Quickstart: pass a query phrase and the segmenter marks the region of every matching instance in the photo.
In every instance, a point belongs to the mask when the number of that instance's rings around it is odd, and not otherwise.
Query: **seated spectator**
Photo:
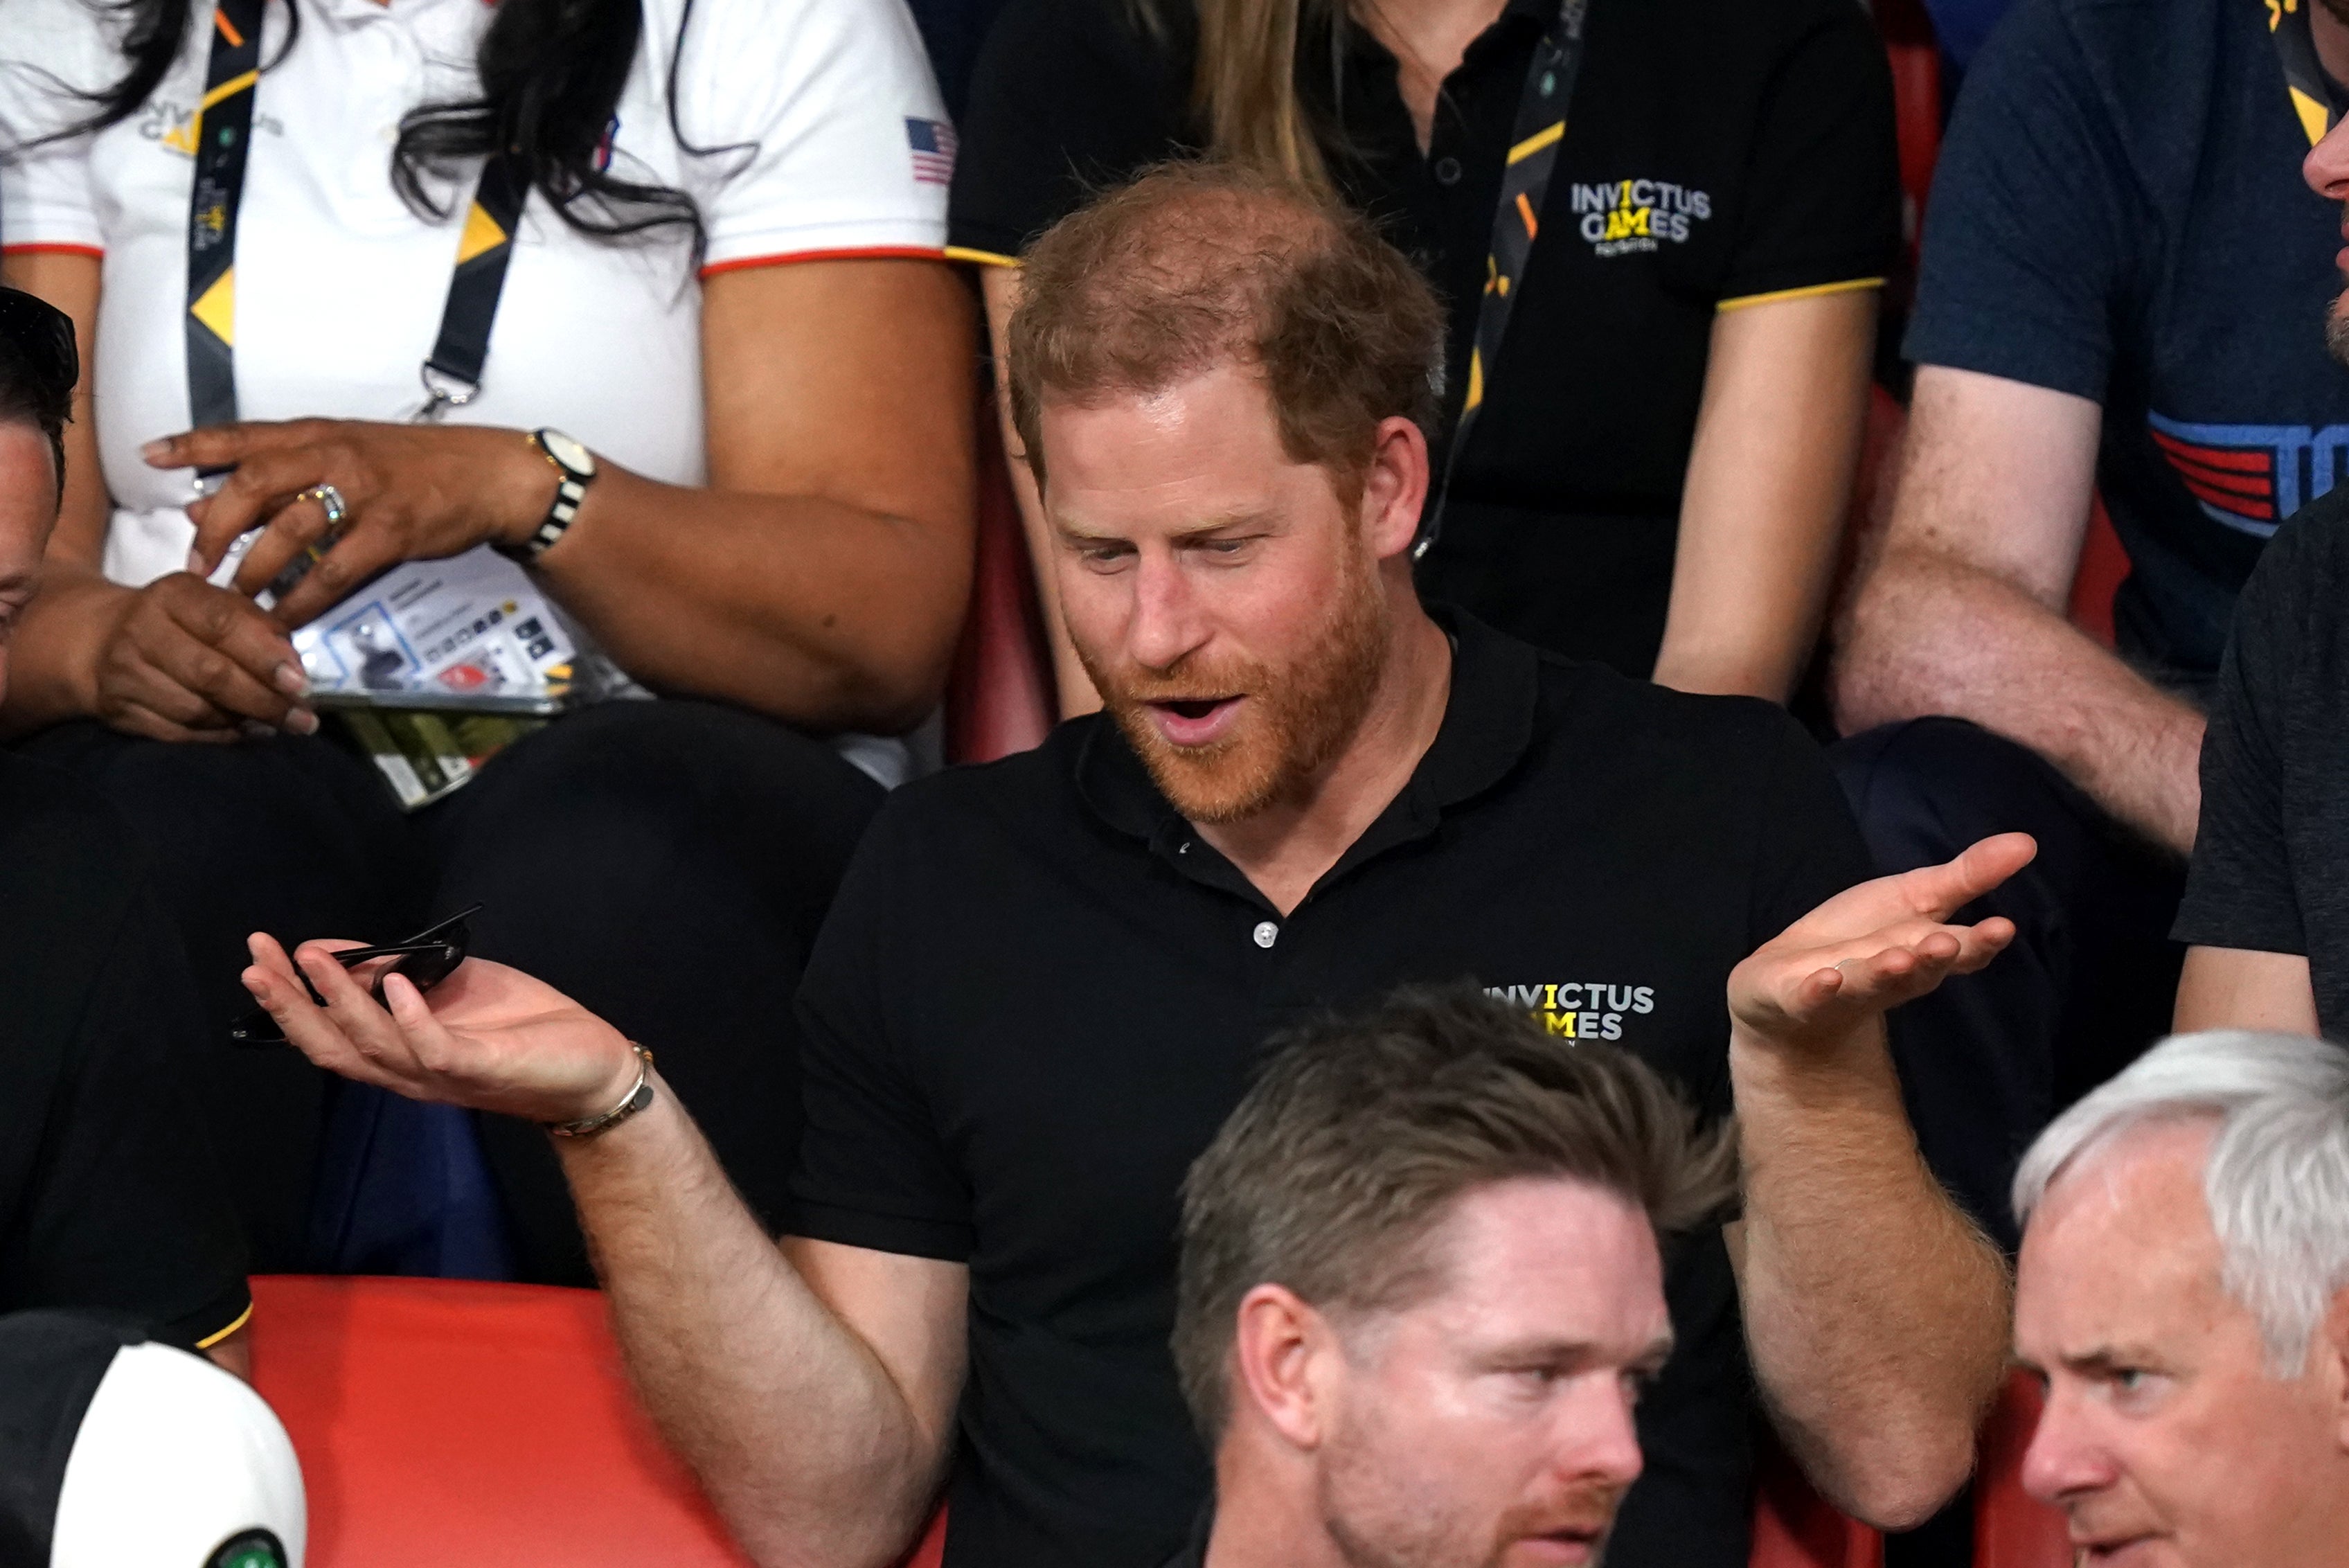
[[[1866,14],[1845,0],[1661,0],[1589,6],[1550,0],[1009,0],[976,68],[953,196],[950,255],[981,263],[1000,386],[1026,245],[1096,191],[1163,159],[1204,151],[1248,161],[1342,196],[1410,254],[1444,300],[1447,387],[1435,441],[1421,589],[1535,645],[1690,691],[1788,698],[1811,659],[1837,550],[1867,405],[1878,291],[1900,244],[1889,76]],[[1053,572],[1039,566],[1067,711],[1090,711],[1099,700],[1061,625]],[[1054,546],[1034,489],[1020,486],[1032,554],[1042,564]]]
[[[306,1499],[296,1455],[284,1428],[260,1395],[222,1372],[102,1314],[27,1311],[0,1317],[0,1568],[302,1568],[307,1539]]]
[[[2349,905],[2343,901],[2342,859],[2349,848],[2349,744],[2340,720],[2349,698],[2349,629],[2341,608],[2349,587],[2349,488],[2337,486],[2303,508],[2279,531],[2242,590],[2200,759],[2200,820],[2175,936],[2189,946],[2177,998],[2176,1027],[2182,1031],[2229,1026],[2349,1038]],[[2305,161],[2309,184],[2328,201],[2349,201],[2349,131],[2335,126]],[[2349,363],[2349,292],[2332,305],[2326,342],[2336,358]]]
[[[251,1313],[243,1246],[202,1124],[186,1114],[205,1034],[177,942],[119,821],[57,771],[0,749],[0,1076],[9,1086],[0,1100],[0,1314],[39,1308],[104,1309],[135,1318],[163,1342],[205,1352],[233,1371],[247,1370],[243,1326]],[[5,693],[11,633],[34,593],[45,544],[58,514],[66,421],[78,369],[70,321],[26,294],[0,288],[0,693]]]
[[[883,791],[844,754],[894,778],[907,760],[898,742],[820,737],[906,731],[937,702],[968,584],[972,317],[966,291],[943,262],[945,174],[919,151],[943,111],[903,9],[855,0],[440,3],[230,0],[190,29],[184,0],[20,0],[0,43],[0,200],[7,278],[65,306],[100,348],[45,586],[17,633],[18,683],[0,720],[128,816],[149,850],[217,1023],[251,1007],[235,981],[249,930],[347,930],[388,942],[478,900],[474,949],[548,973],[648,1038],[704,1108],[726,1168],[766,1220],[780,1217],[797,1102],[788,1002],[832,888]],[[555,1166],[532,1129],[483,1124],[486,1173],[465,1124],[408,1126],[379,1096],[321,1104],[324,1081],[293,1053],[222,1054],[204,1102],[237,1172],[261,1266],[591,1278]],[[289,636],[388,566],[501,549],[580,633],[583,670],[649,701],[605,701],[523,737],[454,794],[404,819],[373,766],[323,739]],[[425,1179],[457,1170],[414,1232],[326,1203],[347,1185],[409,1203],[400,1171],[311,1181],[326,1116],[330,1170],[352,1149],[414,1147]],[[226,250],[190,255],[191,159]],[[301,558],[316,564],[268,610],[254,597]],[[440,366],[470,342],[475,395]],[[234,471],[208,499],[191,473]]]
[[[1069,628],[1109,703],[1026,754],[911,784],[883,809],[843,886],[801,990],[805,1114],[791,1238],[779,1253],[734,1199],[682,1106],[620,1030],[518,971],[475,961],[428,997],[388,979],[388,1014],[315,942],[298,950],[329,1009],[312,1004],[281,947],[257,935],[246,983],[315,1061],[405,1094],[570,1125],[560,1149],[623,1339],[669,1433],[752,1553],[880,1563],[910,1541],[951,1471],[948,1568],[1154,1568],[1177,1548],[1210,1483],[1169,1359],[1179,1182],[1242,1095],[1263,1040],[1302,1012],[1363,1002],[1404,982],[1480,981],[1560,1037],[1619,1042],[1718,1119],[1735,1108],[1752,1162],[1740,1229],[1698,1236],[1666,1280],[1681,1353],[1640,1413],[1650,1468],[1624,1501],[1614,1563],[1723,1568],[1746,1561],[1752,1385],[1828,1494],[1871,1520],[1913,1521],[1960,1483],[2006,1340],[2003,1270],[1918,1160],[1883,1043],[1882,1011],[1993,956],[2007,928],[1940,922],[2029,857],[2019,836],[1987,843],[1953,865],[1876,883],[1826,764],[1791,718],[1758,700],[1692,697],[1537,652],[1464,615],[1429,616],[1411,583],[1442,315],[1423,278],[1360,217],[1239,170],[1185,166],[1153,175],[1065,222],[1034,246],[1011,345],[1016,409],[1049,512]]]
[[[1952,984],[1902,1017],[1900,1065],[1920,1141],[1977,1218],[2012,1242],[2002,1196],[2019,1152],[2057,1110],[2122,1066],[2165,1030],[2181,953],[2168,937],[2196,826],[2196,754],[2234,599],[2271,534],[2304,500],[2331,489],[2349,431],[2349,371],[2326,357],[2315,320],[2333,282],[2340,214],[2297,177],[2334,80],[2349,79],[2349,26],[2323,4],[2271,13],[2228,0],[2020,0],[1970,77],[1940,158],[1906,352],[1918,367],[1904,458],[1887,535],[1857,581],[1833,674],[1839,722],[1855,740],[1838,763],[1871,849],[1886,869],[1934,863],[1988,830],[2025,829],[2042,846],[2033,868],[1980,909],[2017,921],[2019,961]],[[2113,607],[2118,651],[2109,652],[2065,618],[2094,492],[2099,489],[2131,565]]]
[[[2215,1031],[2168,1039],[2055,1121],[2027,1153],[2014,1185],[2014,1209],[2026,1226],[2016,1293],[2018,1353],[2046,1384],[2046,1403],[2023,1462],[2023,1481],[2035,1498],[2065,1510],[2082,1563],[2155,1562],[2184,1568],[2332,1568],[2349,1538],[2349,1052],[2306,1036]]]
[[[1561,1041],[1506,1003],[1469,996],[1411,996],[1289,1036],[1186,1179],[1174,1352],[1190,1410],[1215,1458],[1216,1500],[1178,1568],[1287,1568],[1300,1563],[1503,1564],[1529,1545],[1539,1562],[1597,1563],[1619,1500],[1643,1464],[1632,1417],[1640,1388],[1659,1376],[1672,1347],[1658,1238],[1710,1219],[1734,1194],[1734,1147],[1722,1127],[1699,1136],[1692,1115],[1640,1060],[1598,1042]]]

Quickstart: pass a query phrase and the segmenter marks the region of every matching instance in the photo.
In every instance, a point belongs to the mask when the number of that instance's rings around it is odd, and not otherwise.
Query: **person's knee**
[[[681,875],[750,878],[796,900],[805,890],[782,884],[816,883],[828,888],[882,797],[880,789],[823,745],[758,716],[704,702],[610,702],[562,720],[493,759],[450,805],[441,834],[445,873],[463,882],[501,865],[541,885],[591,879],[609,894],[640,882],[647,896],[658,897],[664,881]]]
[[[2045,832],[2051,816],[2069,813],[2068,788],[2052,766],[2030,749],[1965,720],[1931,716],[1884,725],[1830,747],[1829,757],[1868,846],[1888,872],[1948,861],[1981,837],[2005,831]]]

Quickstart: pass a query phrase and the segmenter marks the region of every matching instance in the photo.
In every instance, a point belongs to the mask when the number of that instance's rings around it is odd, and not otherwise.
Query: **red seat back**
[[[1941,57],[1929,16],[1918,0],[1872,0],[1875,23],[1886,47],[1893,83],[1900,180],[1904,197],[1904,237],[1913,250],[1920,229],[1942,129]]]
[[[1755,1496],[1749,1568],[1883,1568],[1883,1538],[1878,1532],[1839,1512],[1818,1495],[1794,1463],[1774,1441],[1765,1440],[1757,1458]]]
[[[947,759],[952,763],[988,762],[1039,744],[1052,724],[1055,706],[1048,650],[1024,535],[991,398],[983,398],[978,421],[977,547],[971,600],[949,681],[945,711]]]
[[[2022,1463],[2037,1422],[2042,1404],[2038,1385],[2029,1374],[2013,1373],[1982,1432],[1975,1492],[1975,1568],[2070,1568],[2075,1558],[2064,1513],[2028,1496],[2022,1484]]]
[[[551,1287],[431,1280],[263,1276],[253,1279],[254,1382],[286,1426],[302,1465],[309,1506],[309,1568],[408,1568],[444,1562],[501,1564],[501,1568],[739,1568],[747,1563],[681,1463],[666,1449],[630,1393],[597,1292]]]

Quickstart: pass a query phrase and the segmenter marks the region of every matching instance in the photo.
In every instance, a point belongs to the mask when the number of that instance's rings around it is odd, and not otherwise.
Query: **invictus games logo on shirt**
[[[1569,981],[1486,987],[1487,994],[1506,1004],[1524,1007],[1550,1034],[1570,1039],[1621,1040],[1625,1017],[1651,1014],[1656,1002],[1653,987]]]
[[[1574,183],[1571,188],[1571,205],[1580,237],[1591,245],[1594,255],[1604,257],[1658,250],[1664,244],[1685,244],[1696,224],[1712,217],[1710,193],[1668,182],[1647,179],[1629,179],[1599,183]]]

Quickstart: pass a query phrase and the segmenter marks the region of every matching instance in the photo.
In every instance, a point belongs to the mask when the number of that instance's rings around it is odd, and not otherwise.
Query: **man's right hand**
[[[116,619],[103,631],[91,657],[91,707],[97,716],[117,731],[170,742],[233,742],[253,723],[309,735],[318,728],[316,715],[297,701],[305,687],[302,668],[290,641],[248,597],[181,572],[128,594]]]
[[[426,998],[402,975],[382,981],[388,1009],[370,995],[376,967],[349,972],[330,955],[342,942],[305,941],[290,960],[274,938],[256,932],[248,940],[254,962],[240,978],[293,1044],[321,1067],[411,1098],[506,1114],[542,1123],[564,1123],[598,1116],[613,1109],[635,1083],[639,1061],[626,1037],[552,987],[512,968],[479,959],[467,960]],[[327,1005],[313,1003],[294,970],[296,962]]]

